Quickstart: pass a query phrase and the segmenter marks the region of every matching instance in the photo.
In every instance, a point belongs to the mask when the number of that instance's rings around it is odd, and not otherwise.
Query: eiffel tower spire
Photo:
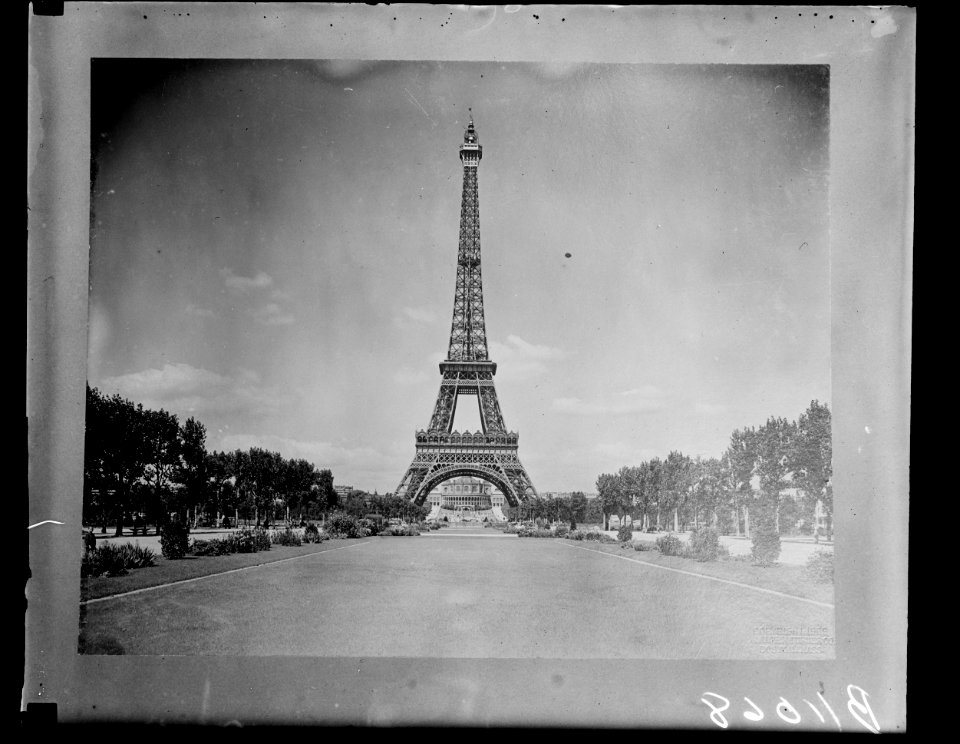
[[[515,506],[536,492],[517,455],[518,434],[506,430],[493,381],[498,366],[489,359],[484,316],[481,267],[478,187],[477,176],[482,150],[471,114],[459,152],[463,168],[463,180],[456,284],[449,346],[446,360],[440,363],[441,385],[428,429],[416,432],[417,454],[395,493],[421,505],[432,489],[445,480],[465,475],[482,478],[498,488],[510,504]],[[459,396],[474,396],[479,407],[482,432],[455,432],[452,427]]]
[[[464,141],[459,150],[464,172],[463,179],[456,286],[450,339],[447,359],[451,361],[483,361],[488,359],[483,303],[481,265],[478,187],[478,172],[482,151],[471,114],[470,121],[464,135]]]

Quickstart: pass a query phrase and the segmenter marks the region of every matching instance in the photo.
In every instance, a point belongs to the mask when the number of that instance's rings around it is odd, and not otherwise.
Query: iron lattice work
[[[506,430],[493,380],[498,365],[489,360],[483,306],[477,173],[482,149],[471,117],[460,149],[460,157],[464,169],[461,209],[456,287],[447,359],[440,364],[441,384],[428,429],[416,431],[416,455],[395,493],[422,505],[431,490],[445,480],[466,475],[485,479],[499,489],[509,504],[516,506],[536,492],[518,456],[518,434]],[[463,395],[474,396],[479,407],[482,431],[459,433],[452,430],[458,399]]]

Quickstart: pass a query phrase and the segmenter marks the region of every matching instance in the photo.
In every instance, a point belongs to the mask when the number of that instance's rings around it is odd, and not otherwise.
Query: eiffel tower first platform
[[[493,380],[498,366],[488,356],[482,293],[477,171],[483,151],[471,116],[459,153],[463,166],[463,181],[456,283],[451,331],[447,359],[440,363],[441,385],[428,430],[416,431],[416,454],[397,490],[397,495],[421,505],[430,492],[442,482],[454,477],[471,476],[486,480],[500,490],[509,504],[515,507],[536,492],[518,456],[518,433],[506,431]],[[463,395],[475,396],[479,406],[482,431],[461,433],[452,430],[458,398]]]

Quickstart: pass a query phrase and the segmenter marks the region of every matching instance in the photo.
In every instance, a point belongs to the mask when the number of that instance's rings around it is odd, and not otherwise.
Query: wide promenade
[[[833,657],[834,615],[831,604],[632,560],[643,555],[630,550],[618,555],[599,550],[599,545],[558,539],[522,539],[490,530],[459,529],[412,537],[383,537],[326,542],[322,550],[263,565],[89,601],[81,607],[85,638],[90,651],[145,655],[263,655],[476,658],[520,658],[811,659]]]

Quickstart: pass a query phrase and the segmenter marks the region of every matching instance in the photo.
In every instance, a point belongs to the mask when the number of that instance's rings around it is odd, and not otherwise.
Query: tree
[[[116,535],[121,536],[124,519],[130,504],[131,490],[135,482],[143,476],[149,455],[144,434],[144,408],[116,395],[109,398],[88,386],[86,405],[85,459],[84,470],[89,483],[85,485],[84,492],[92,502],[94,483],[98,491],[97,509],[100,513],[102,528],[105,533],[108,517],[112,512],[116,525]]]
[[[205,443],[206,437],[206,430],[203,424],[192,417],[187,419],[179,430],[180,450],[180,461],[176,475],[177,481],[183,485],[186,505],[194,510],[194,520],[197,521],[198,507],[205,506],[208,493],[207,454]]]
[[[220,524],[221,516],[229,511],[234,511],[234,517],[239,506],[238,491],[235,486],[236,480],[236,473],[234,469],[235,458],[231,453],[219,452],[215,451],[206,455],[205,470],[208,482],[208,492],[212,500],[212,506],[215,511],[217,524]]]
[[[582,492],[576,491],[567,499],[567,517],[570,522],[570,530],[576,529],[577,524],[585,520],[587,511],[587,501],[586,497]]]
[[[279,490],[282,494],[288,515],[291,510],[299,513],[299,518],[303,517],[304,509],[316,501],[318,495],[316,487],[319,477],[319,473],[313,463],[303,459],[285,460],[281,467]]]
[[[601,502],[599,496],[587,498],[587,505],[584,518],[584,522],[595,523],[602,523],[604,519]]]
[[[602,474],[597,477],[596,486],[598,494],[597,498],[603,519],[603,530],[608,529],[608,518],[610,514],[622,513],[623,507],[623,494],[621,480],[617,474]]]
[[[790,453],[790,466],[794,484],[803,495],[806,502],[802,517],[812,520],[817,500],[822,504],[828,520],[828,532],[832,533],[833,496],[832,491],[832,451],[831,414],[827,405],[813,400],[807,410],[799,417]]]
[[[657,456],[644,464],[643,469],[642,483],[644,508],[652,511],[655,507],[657,529],[661,529],[661,509],[663,501],[663,463]]]
[[[719,519],[718,510],[722,501],[721,472],[720,461],[715,458],[703,458],[697,457],[693,464],[693,483],[691,493],[691,502],[694,512],[694,521],[695,527],[700,527],[700,514],[704,513],[709,517],[710,525],[716,529]]]
[[[175,470],[181,463],[180,459],[181,447],[179,422],[176,416],[162,409],[157,411],[147,410],[142,412],[143,422],[143,436],[147,454],[144,478],[152,489],[151,503],[147,505],[147,512],[155,515],[158,534],[162,522],[167,521],[161,515],[165,510],[161,509],[165,493],[169,488]],[[186,504],[176,502],[174,510],[180,513]]]
[[[688,496],[691,485],[691,474],[692,464],[690,458],[677,451],[671,451],[663,464],[662,489],[665,507],[674,511],[674,531],[679,531],[679,512]]]
[[[620,500],[619,513],[621,526],[625,523],[625,519],[628,513],[632,516],[641,505],[641,476],[639,468],[624,466],[618,472]]]
[[[334,480],[331,470],[327,469],[320,469],[317,474],[316,481],[316,503],[319,510],[324,513],[338,506],[339,498],[333,486]]]
[[[756,431],[752,428],[732,431],[729,447],[725,454],[727,468],[726,477],[732,489],[732,500],[736,514],[737,534],[739,534],[739,514],[742,507],[744,514],[744,528],[746,536],[750,538],[750,517],[749,506],[753,500],[753,495],[751,482],[756,462]]]
[[[258,448],[251,448],[248,453],[248,458],[244,476],[244,481],[250,490],[258,524],[262,518],[264,527],[269,527],[274,514],[275,502],[281,469],[282,457],[277,453]]]
[[[105,534],[110,505],[107,496],[108,490],[115,486],[114,476],[107,470],[107,440],[109,433],[109,401],[99,391],[88,384],[86,388],[86,412],[85,423],[84,456],[83,521],[87,523],[100,522],[102,530]]]
[[[779,509],[781,493],[787,484],[788,460],[795,425],[782,418],[771,417],[756,433],[756,473],[759,478],[760,493],[756,503],[756,520],[753,538],[753,554],[755,562],[765,566],[777,561],[780,551],[779,523]]]

